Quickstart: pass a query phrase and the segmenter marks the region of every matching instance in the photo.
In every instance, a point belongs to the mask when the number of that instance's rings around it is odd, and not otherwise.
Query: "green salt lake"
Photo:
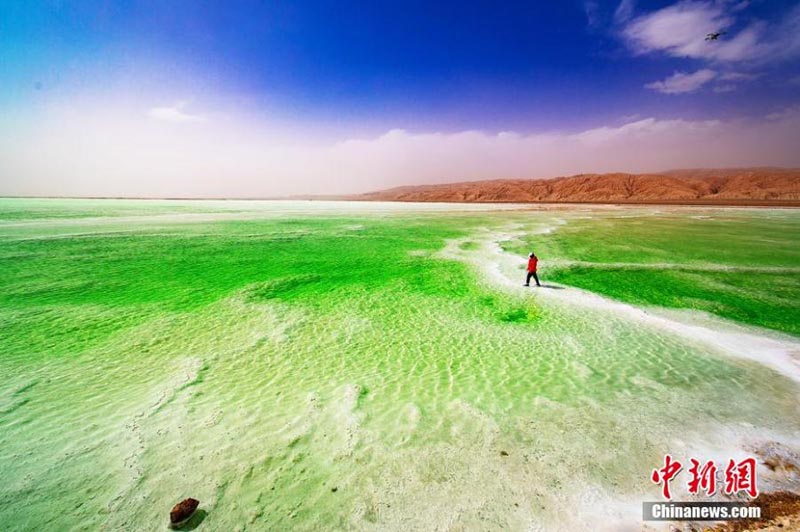
[[[404,204],[331,202],[68,200],[0,199],[0,524],[7,530],[161,530],[172,505],[187,496],[198,498],[204,512],[197,530],[519,530],[640,529],[641,501],[657,499],[661,489],[648,479],[666,454],[723,460],[755,453],[769,443],[791,458],[800,450],[800,210],[735,208]],[[523,288],[525,255],[532,249],[540,256],[541,289]],[[762,489],[793,487],[787,480],[760,468]]]

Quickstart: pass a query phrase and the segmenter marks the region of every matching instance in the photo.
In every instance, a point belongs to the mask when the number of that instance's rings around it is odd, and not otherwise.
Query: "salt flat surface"
[[[301,202],[190,202],[191,208],[221,212],[157,212],[134,201],[125,207],[140,213],[94,216],[91,202],[59,208],[85,210],[84,218],[30,218],[0,223],[0,257],[15,282],[3,286],[0,406],[0,519],[11,531],[46,527],[132,530],[161,528],[171,505],[187,495],[201,499],[207,529],[506,530],[639,530],[642,500],[657,500],[658,488],[647,479],[666,451],[681,458],[739,459],[769,444],[791,459],[800,447],[798,341],[795,337],[691,311],[636,306],[543,279],[546,289],[523,289],[524,259],[502,248],[527,233],[546,238],[575,222],[684,213],[680,209],[386,204]],[[792,480],[760,467],[763,488],[796,488]],[[694,208],[691,213],[708,217],[733,211]],[[736,209],[736,217],[781,215]]]

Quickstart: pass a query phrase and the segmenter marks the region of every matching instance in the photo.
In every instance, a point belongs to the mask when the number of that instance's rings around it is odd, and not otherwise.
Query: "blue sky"
[[[125,165],[125,143],[157,136],[184,155],[195,150],[197,158],[221,131],[231,149],[247,146],[248,158],[260,147],[277,151],[282,161],[299,150],[327,148],[318,181],[308,178],[303,190],[277,185],[283,177],[279,161],[241,159],[243,168],[218,167],[241,176],[242,195],[326,190],[344,172],[376,175],[374,182],[361,177],[343,188],[356,189],[395,184],[390,166],[402,162],[410,181],[551,175],[569,171],[618,170],[643,171],[706,162],[697,156],[681,157],[680,147],[670,148],[674,159],[626,160],[612,146],[604,158],[600,147],[557,146],[553,158],[577,148],[587,152],[579,167],[522,160],[492,171],[491,160],[507,156],[510,143],[489,149],[484,171],[473,175],[455,163],[432,172],[400,158],[459,151],[452,143],[465,134],[480,134],[499,144],[505,132],[537,141],[536,150],[553,137],[574,139],[590,131],[608,131],[651,120],[623,131],[648,138],[654,152],[667,123],[691,129],[696,126],[767,127],[793,118],[800,103],[800,1],[758,0],[611,1],[581,0],[508,2],[332,2],[5,1],[0,4],[0,111],[18,132],[16,144],[0,146],[10,152],[39,143],[63,160],[59,191],[85,193],[99,180],[87,178],[85,153],[104,129],[126,129],[108,146]],[[14,173],[2,176],[8,193],[23,192],[26,171],[43,179],[31,193],[47,193],[47,170],[17,155]],[[791,152],[752,151],[750,159],[734,157],[727,163],[723,146],[705,164],[794,163]],[[366,170],[347,160],[335,176],[323,169],[340,156],[328,153],[356,143],[371,162]],[[196,167],[138,168],[139,172],[176,175],[175,190],[186,184]],[[405,136],[398,152],[386,153],[386,138],[395,143],[399,130]],[[131,187],[121,173],[111,181],[123,195]],[[726,30],[717,42],[705,42],[706,32]],[[739,137],[730,139],[731,152],[748,141]],[[211,183],[191,193],[206,194],[219,188]],[[174,165],[169,156],[159,151],[153,159]],[[110,158],[106,175],[117,176]],[[218,160],[234,156],[219,151]],[[147,152],[126,154],[137,159]]]

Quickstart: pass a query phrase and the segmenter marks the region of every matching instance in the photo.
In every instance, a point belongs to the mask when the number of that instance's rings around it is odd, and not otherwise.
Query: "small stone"
[[[175,505],[170,513],[170,524],[172,528],[178,528],[187,522],[192,516],[199,505],[199,500],[192,498],[187,498]]]
[[[332,487],[331,490],[331,492],[335,492],[334,493],[338,491],[338,487]]]
[[[503,456],[507,456],[509,455],[507,451],[503,450],[501,452],[500,450],[500,455]]]

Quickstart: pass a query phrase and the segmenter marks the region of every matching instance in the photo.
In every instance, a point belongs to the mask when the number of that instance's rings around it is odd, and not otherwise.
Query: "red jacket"
[[[537,268],[538,258],[536,257],[531,257],[533,258],[529,258],[528,263],[527,271],[530,272],[537,272]]]

